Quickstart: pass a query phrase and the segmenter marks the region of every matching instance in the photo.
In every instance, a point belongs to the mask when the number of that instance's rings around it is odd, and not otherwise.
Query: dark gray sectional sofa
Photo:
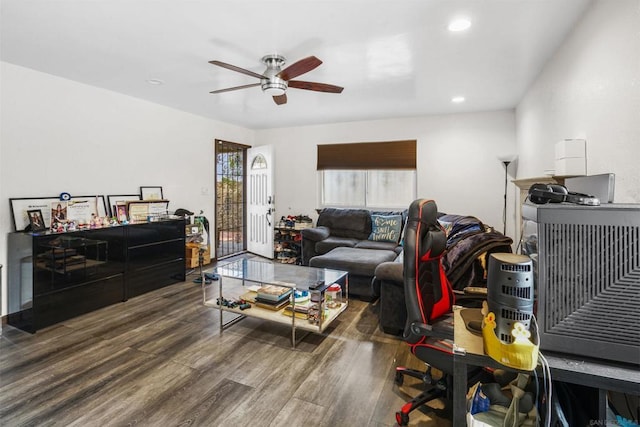
[[[395,260],[402,251],[400,244],[402,229],[407,216],[407,211],[373,211],[362,209],[325,208],[320,210],[316,227],[302,230],[302,264],[314,267],[331,268],[349,272],[349,295],[368,301],[373,301],[378,297],[373,291],[371,284],[377,266],[384,262]],[[394,218],[394,222],[400,220],[400,231],[388,240],[372,240],[372,234],[375,224],[372,220],[372,215],[376,218]]]
[[[380,212],[358,209],[325,208],[320,210],[316,228],[302,229],[302,257],[304,265],[349,271],[349,294],[369,302],[378,299],[380,328],[387,333],[401,336],[407,317],[404,298],[403,258],[402,237],[397,241],[378,241],[370,240],[372,229],[372,215],[401,215],[402,221],[401,236],[408,211]],[[454,290],[463,299],[463,289],[468,286],[486,286],[485,273],[482,258],[493,252],[511,252],[511,239],[471,216],[439,214],[439,219],[447,234],[447,248],[442,259],[443,267]]]

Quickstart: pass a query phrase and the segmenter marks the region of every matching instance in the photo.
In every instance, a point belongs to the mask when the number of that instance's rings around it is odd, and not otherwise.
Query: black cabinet
[[[146,223],[127,228],[126,266],[125,273],[125,297],[130,298],[172,283],[185,280],[185,220],[170,221]]]
[[[184,255],[184,220],[169,220],[155,222],[54,234],[10,233],[8,240],[8,323],[19,328],[32,332],[56,323],[167,285],[185,280]]]

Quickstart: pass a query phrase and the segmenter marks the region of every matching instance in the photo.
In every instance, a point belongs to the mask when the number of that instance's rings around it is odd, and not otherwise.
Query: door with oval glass
[[[274,211],[273,178],[274,174],[273,147],[268,145],[251,148],[247,150],[248,167],[247,188],[247,250],[255,254],[272,259],[274,255],[273,247],[274,225]]]

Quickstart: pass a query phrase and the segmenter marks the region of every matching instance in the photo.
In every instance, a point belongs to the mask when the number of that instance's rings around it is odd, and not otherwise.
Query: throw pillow
[[[386,216],[373,214],[375,215],[371,215],[372,223],[372,231],[369,237],[369,240],[391,242],[397,243],[399,241],[402,224],[402,215],[392,215]]]

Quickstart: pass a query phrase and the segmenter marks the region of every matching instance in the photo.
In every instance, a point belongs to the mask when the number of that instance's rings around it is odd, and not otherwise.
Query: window
[[[320,205],[325,206],[383,208],[407,207],[416,197],[416,140],[386,142],[318,145],[317,169],[320,175]]]
[[[325,206],[346,207],[387,208],[404,208],[409,206],[412,201],[416,199],[416,170],[322,170],[321,175],[321,205]]]
[[[320,193],[322,198],[321,205],[326,206],[344,206],[357,207],[366,205],[366,176],[365,171],[351,170],[325,170],[320,172],[321,176],[322,187]]]
[[[266,160],[263,155],[259,154],[253,159],[251,167],[252,170],[265,169],[267,168],[267,164]]]

